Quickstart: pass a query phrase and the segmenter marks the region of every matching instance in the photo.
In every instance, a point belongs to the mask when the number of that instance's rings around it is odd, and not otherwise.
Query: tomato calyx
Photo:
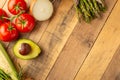
[[[27,10],[27,5],[25,1],[26,0],[9,0],[8,5],[8,9],[11,14],[15,15],[19,14],[20,11],[22,11],[26,12]]]
[[[11,21],[9,26],[8,24],[8,31],[12,32],[11,31],[16,29],[13,27]]]
[[[24,8],[20,7],[20,3],[19,1],[17,5],[15,5],[14,9],[17,13],[23,9]]]
[[[22,28],[23,30],[26,24],[26,20],[21,19],[23,18],[18,18],[20,22],[17,24],[21,24],[22,26]]]
[[[25,24],[26,26],[26,21],[25,20],[21,20],[22,28],[23,30],[24,28]]]

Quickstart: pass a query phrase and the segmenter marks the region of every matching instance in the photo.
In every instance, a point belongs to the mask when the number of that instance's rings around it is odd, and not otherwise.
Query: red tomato
[[[8,4],[8,8],[9,12],[15,15],[17,15],[17,14],[21,12],[19,11],[26,11],[27,9],[27,5],[25,1],[23,0],[9,0]]]
[[[7,22],[9,20],[5,19],[3,18],[6,17],[8,18],[8,16],[4,10],[0,8],[0,26],[3,22]]]
[[[35,25],[35,21],[34,17],[29,14],[22,14],[15,20],[15,24],[17,28],[20,32],[26,33],[32,31]]]
[[[16,25],[12,23],[8,22],[5,22],[7,23],[2,23],[4,24],[0,25],[0,40],[7,42],[12,41],[18,38],[18,32],[16,28]]]

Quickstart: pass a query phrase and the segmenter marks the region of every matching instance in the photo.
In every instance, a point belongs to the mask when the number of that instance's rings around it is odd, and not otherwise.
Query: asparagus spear
[[[7,53],[3,47],[1,43],[0,44],[0,58],[1,56],[0,61],[0,78],[4,78],[2,79],[0,79],[1,80],[20,80],[19,74],[18,73],[10,58]],[[5,79],[8,78],[10,79]],[[8,77],[8,75],[9,75],[9,76]]]
[[[96,0],[92,0],[93,3],[95,8],[98,13],[100,12],[100,9],[99,8]]]
[[[99,17],[102,11],[103,13],[105,11],[105,7],[103,1],[104,0],[74,0],[75,2],[75,6],[77,7],[75,7],[78,15],[81,14],[83,18],[86,22],[89,22],[95,18],[95,17]]]

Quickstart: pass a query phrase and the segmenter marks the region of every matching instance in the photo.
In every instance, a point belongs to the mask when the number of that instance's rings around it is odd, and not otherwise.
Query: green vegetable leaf
[[[6,51],[5,50],[1,43],[0,44],[0,58],[1,56],[0,61],[0,77],[1,79],[0,80],[16,80],[20,80],[18,76],[18,73],[10,58]],[[4,79],[4,78],[5,78],[6,79]]]

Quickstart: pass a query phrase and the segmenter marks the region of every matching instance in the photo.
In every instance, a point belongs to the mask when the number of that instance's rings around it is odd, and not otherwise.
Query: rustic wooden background
[[[28,76],[26,77],[31,77],[35,80],[120,80],[120,0],[105,0],[106,6],[107,6],[107,10],[100,18],[96,19],[89,24],[85,23],[84,21],[78,22],[77,16],[74,8],[73,1],[74,0],[56,0],[54,3],[54,12],[53,16],[50,20],[43,22],[36,22],[36,26],[34,30],[30,33],[26,34],[21,34],[21,38],[28,38],[32,40],[38,44],[41,48],[42,49],[42,53],[36,59],[28,60],[22,60],[17,58],[13,55],[13,51],[12,49],[15,43],[16,42],[6,43],[5,44],[8,52],[12,58],[12,59],[17,66],[18,62],[23,68],[24,75]]]

